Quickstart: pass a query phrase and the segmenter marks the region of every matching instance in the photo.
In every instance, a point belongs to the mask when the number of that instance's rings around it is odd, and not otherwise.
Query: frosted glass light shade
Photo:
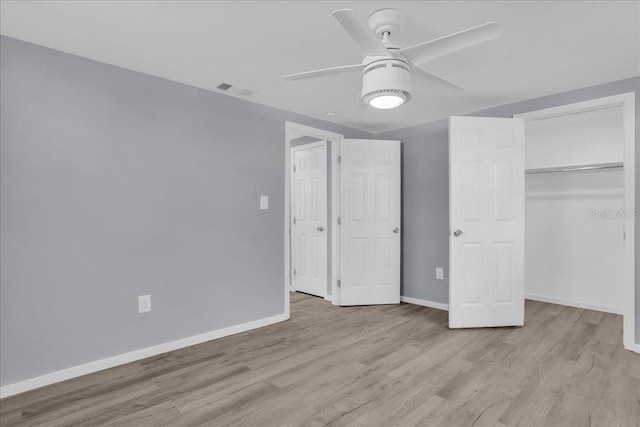
[[[373,98],[369,101],[369,105],[375,108],[380,109],[390,109],[395,108],[403,104],[405,100],[401,97],[396,95],[382,95]]]

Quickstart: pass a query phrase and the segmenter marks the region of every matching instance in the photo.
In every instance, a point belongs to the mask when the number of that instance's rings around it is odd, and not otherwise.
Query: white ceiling
[[[12,37],[136,71],[211,90],[221,82],[229,82],[257,90],[247,100],[323,119],[328,110],[338,111],[335,122],[374,133],[395,129],[517,101],[640,75],[640,3],[636,1],[619,2],[551,1],[313,1],[250,2],[246,1],[62,1],[1,1],[0,6],[0,34]],[[361,75],[357,73],[290,82],[282,81],[281,75],[328,67],[359,63],[363,54],[330,14],[334,9],[351,7],[364,19],[380,8],[393,7],[406,13],[405,29],[394,41],[403,47],[492,21],[498,21],[504,31],[502,37],[428,63],[423,67],[466,87],[462,93],[448,93],[437,88],[414,85],[412,100],[398,109],[382,111],[366,107],[359,101]]]

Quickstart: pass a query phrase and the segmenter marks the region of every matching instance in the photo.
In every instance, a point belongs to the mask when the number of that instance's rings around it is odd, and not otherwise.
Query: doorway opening
[[[324,145],[326,149],[325,163],[326,177],[325,185],[326,191],[326,223],[321,233],[325,233],[322,240],[326,254],[325,290],[324,299],[331,301],[334,305],[338,304],[335,291],[337,286],[337,267],[338,263],[336,245],[338,240],[336,227],[338,206],[335,200],[338,194],[337,169],[339,149],[343,136],[339,134],[291,122],[285,122],[285,160],[284,217],[284,267],[285,277],[284,296],[285,312],[288,318],[290,314],[290,292],[295,292],[294,282],[293,243],[292,245],[294,209],[292,202],[293,179],[294,153],[304,147]],[[315,227],[322,226],[318,223]]]
[[[640,345],[636,344],[635,225],[637,214],[635,207],[635,93],[620,95],[526,113],[514,116],[525,120],[526,134],[526,251],[525,296],[529,299],[619,314],[623,314],[623,344],[626,349],[640,353]]]
[[[285,313],[289,315],[290,292],[298,290],[330,300],[335,305],[371,305],[400,303],[400,250],[401,232],[400,195],[401,180],[400,141],[351,139],[345,139],[341,135],[293,123],[287,122],[285,142],[285,298]]]
[[[520,316],[508,322],[497,314],[511,306],[524,307],[524,251],[512,243],[511,235],[517,235],[524,241],[525,176],[529,177],[531,194],[528,201],[533,213],[530,222],[540,217],[548,229],[538,230],[530,223],[528,263],[531,271],[540,276],[533,280],[539,284],[575,281],[564,296],[536,294],[536,290],[528,289],[527,298],[623,314],[623,344],[625,349],[639,352],[636,312],[639,297],[636,293],[635,258],[637,209],[635,203],[635,93],[620,95],[516,115],[513,119],[476,117],[451,117],[450,122],[450,283],[450,327],[470,327],[520,325]],[[591,287],[590,302],[571,293]],[[620,286],[615,293],[604,289],[612,279]],[[528,175],[524,172],[524,149],[528,145],[527,151]],[[481,223],[490,224],[481,228],[489,237],[484,239],[476,226]],[[551,197],[553,201],[537,202],[534,197]],[[587,240],[584,235],[588,228],[592,234]],[[514,163],[509,157],[512,153],[519,161]],[[577,279],[566,273],[572,269]],[[522,133],[522,139],[512,137]]]

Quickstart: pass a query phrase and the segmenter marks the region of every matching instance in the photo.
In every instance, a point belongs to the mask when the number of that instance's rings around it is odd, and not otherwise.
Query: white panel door
[[[394,304],[400,302],[400,246],[401,198],[400,141],[355,140],[345,139],[341,145],[340,182],[340,283],[340,305]]]
[[[292,247],[292,263],[294,270],[293,281],[295,290],[319,296],[325,296],[327,287],[327,185],[326,168],[327,162],[326,145],[314,145],[308,148],[300,147],[293,149],[293,193],[292,202],[293,206]]]
[[[451,117],[449,129],[450,181],[450,291],[449,328],[512,326],[524,325],[524,125],[521,119],[461,117]]]

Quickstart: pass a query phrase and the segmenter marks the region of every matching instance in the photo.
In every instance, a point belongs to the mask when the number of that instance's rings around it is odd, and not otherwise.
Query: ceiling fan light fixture
[[[385,109],[395,108],[411,100],[410,73],[417,76],[423,81],[431,81],[458,90],[463,90],[460,86],[427,70],[415,66],[493,39],[500,36],[502,32],[497,22],[492,22],[406,47],[401,47],[390,39],[403,30],[404,14],[396,9],[383,9],[371,14],[367,24],[351,9],[346,8],[333,11],[333,16],[364,53],[362,63],[321,69],[282,76],[286,80],[295,80],[326,76],[362,70],[362,83],[361,102],[374,108]]]
[[[383,93],[372,97],[368,100],[368,104],[372,107],[379,109],[390,109],[395,108],[401,105],[405,102],[405,97],[402,93],[398,94],[392,93],[386,93],[386,91],[380,91]]]
[[[411,90],[409,76],[409,68],[407,64],[396,59],[385,59],[369,63],[363,70],[363,83],[361,100],[365,104],[378,109],[390,109],[398,107],[411,99]]]

